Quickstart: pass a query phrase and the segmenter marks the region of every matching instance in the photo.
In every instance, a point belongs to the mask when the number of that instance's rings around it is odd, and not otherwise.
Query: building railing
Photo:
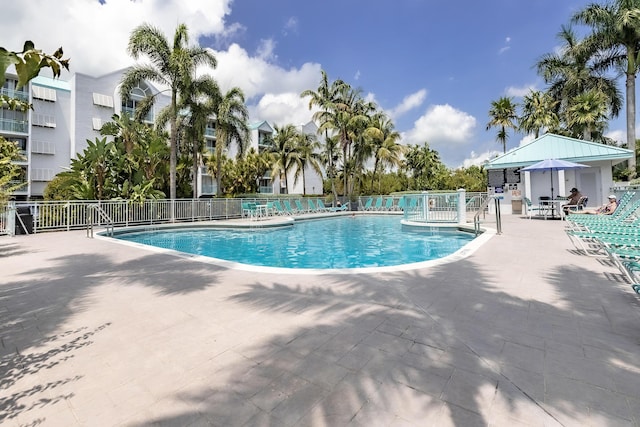
[[[28,122],[21,120],[4,119],[0,119],[0,130],[11,132],[20,133],[28,133]]]
[[[18,99],[22,101],[28,101],[29,97],[29,95],[27,91],[17,90],[5,88],[3,87],[4,88],[0,88],[0,94],[4,95],[10,97],[8,98]]]

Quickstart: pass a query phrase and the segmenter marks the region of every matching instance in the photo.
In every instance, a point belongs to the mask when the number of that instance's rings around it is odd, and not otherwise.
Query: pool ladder
[[[109,216],[99,205],[95,204],[90,204],[87,208],[87,228],[86,230],[88,238],[93,238],[94,218],[94,210],[97,214],[99,220],[106,222],[106,230],[108,236],[113,236],[114,228],[114,222]]]
[[[496,230],[497,234],[502,234],[501,225],[501,218],[500,203],[500,199],[494,195],[489,195],[483,202],[474,216],[474,228],[476,236],[480,233],[480,215],[483,214],[488,207],[491,201],[494,201],[495,205],[496,226]]]

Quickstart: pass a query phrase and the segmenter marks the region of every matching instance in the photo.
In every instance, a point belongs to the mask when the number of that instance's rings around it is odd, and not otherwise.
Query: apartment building
[[[27,87],[17,90],[17,77],[9,72],[1,90],[3,94],[30,102],[34,108],[28,112],[13,111],[0,107],[0,136],[18,143],[24,159],[17,162],[22,169],[18,180],[25,184],[13,194],[16,200],[40,199],[47,184],[56,174],[69,168],[72,160],[87,147],[87,140],[95,141],[103,124],[111,120],[113,114],[133,113],[139,101],[150,95],[155,97],[154,107],[144,120],[152,124],[159,111],[170,103],[169,94],[148,83],[142,83],[133,89],[125,102],[120,102],[119,85],[126,68],[97,77],[74,72],[68,79],[54,79],[42,76],[35,77]],[[265,121],[250,124],[251,138],[249,145],[257,150],[266,150],[265,142],[275,129]],[[199,169],[197,197],[216,195],[216,178],[209,175],[204,165]],[[269,175],[260,180],[260,193],[279,194],[284,192],[277,178],[273,183]],[[312,171],[307,173],[307,193],[322,192],[322,177]],[[216,141],[215,126],[211,120],[205,131],[205,146],[208,151],[214,152]],[[301,179],[292,193],[303,194]],[[230,147],[229,155],[235,155],[236,147]]]

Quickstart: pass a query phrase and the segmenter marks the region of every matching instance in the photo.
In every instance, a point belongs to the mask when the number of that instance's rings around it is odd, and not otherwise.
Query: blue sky
[[[364,96],[373,100],[392,117],[405,143],[420,144],[427,141],[451,168],[476,163],[498,153],[501,147],[495,139],[495,130],[485,131],[491,101],[505,95],[512,96],[517,103],[529,88],[544,89],[544,83],[536,74],[534,64],[541,55],[555,50],[559,44],[556,34],[574,12],[590,2],[583,0],[496,0],[449,2],[433,0],[340,0],[307,1],[293,0],[252,1],[204,0],[106,0],[67,0],[63,2],[44,0],[25,0],[4,6],[0,22],[3,28],[3,47],[19,49],[25,39],[32,39],[38,47],[51,51],[62,45],[71,60],[72,70],[92,75],[104,74],[133,64],[125,51],[129,33],[140,23],[147,22],[158,27],[171,37],[178,23],[185,22],[196,40],[215,51],[219,65],[212,73],[224,88],[238,86],[246,93],[252,120],[265,119],[277,124],[300,124],[309,120],[312,114],[298,94],[303,90],[317,88],[323,68],[332,80],[340,78],[361,89]],[[609,130],[611,136],[623,141],[624,121],[615,120]],[[508,149],[528,140],[525,135],[511,134]]]

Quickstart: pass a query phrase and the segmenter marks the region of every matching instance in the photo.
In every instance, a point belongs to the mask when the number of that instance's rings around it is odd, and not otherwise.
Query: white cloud
[[[283,31],[283,35],[287,35],[290,33],[297,33],[298,27],[298,21],[297,17],[293,16],[287,20],[287,21],[284,26]]]
[[[225,25],[224,18],[230,11],[231,0],[191,0],[187,2],[180,0],[149,0],[141,1],[119,0],[110,0],[102,5],[98,1],[78,0],[67,0],[60,2],[45,0],[30,0],[26,2],[8,2],[3,5],[3,12],[0,16],[0,25],[3,29],[3,48],[20,51],[26,38],[32,40],[36,47],[50,54],[62,45],[66,57],[71,59],[70,65],[72,72],[79,72],[91,75],[101,75],[130,65],[134,62],[125,51],[131,31],[142,23],[147,22],[157,27],[171,38],[178,23],[185,23],[190,31],[191,42],[196,43],[198,36],[224,34]],[[64,24],[65,31],[54,30]],[[58,27],[51,24],[58,23]]]
[[[359,79],[361,75],[361,74],[360,70],[357,70],[354,76],[354,80],[359,80]]]
[[[425,114],[415,121],[413,129],[405,133],[404,142],[412,144],[421,144],[426,141],[433,147],[435,145],[447,145],[452,143],[458,145],[467,143],[476,125],[476,119],[472,116],[462,111],[456,109],[447,104],[443,105],[436,105],[429,107]]]
[[[424,114],[414,122],[413,128],[408,131],[402,133],[402,143],[422,145],[426,141],[432,149],[438,151],[443,162],[448,165],[460,158],[460,152],[466,149],[471,142],[476,124],[476,118],[445,103],[445,105],[431,105]]]
[[[520,140],[518,147],[521,147],[526,145],[530,143],[536,139],[534,134],[530,134],[525,136]]]
[[[499,155],[503,153],[497,150],[489,150],[478,154],[472,151],[469,158],[465,159],[462,164],[462,167],[467,168],[471,166],[480,166]]]
[[[505,91],[506,95],[510,97],[523,97],[533,90],[536,90],[535,84],[527,84],[519,87],[513,86],[511,86],[507,87]]]
[[[609,138],[610,138],[618,143],[618,146],[625,146],[626,144],[626,131],[622,130],[616,130],[608,132],[604,135]]]
[[[510,48],[511,37],[507,36],[505,39],[505,45],[499,49],[498,54],[499,55],[500,55],[508,51]]]
[[[257,104],[248,107],[250,115],[254,120],[266,120],[270,123],[275,125],[282,126],[288,124],[292,124],[296,125],[308,123],[311,119],[315,109],[309,110],[309,102],[308,98],[300,98],[299,93],[287,92],[289,93],[271,94],[266,94],[262,96]]]
[[[394,119],[413,109],[418,107],[422,105],[427,96],[427,92],[424,88],[418,91],[407,96],[402,100],[400,104],[395,107],[387,112],[390,118]]]
[[[257,55],[258,59],[268,62],[276,61],[277,57],[274,52],[276,43],[273,39],[262,39],[257,49]]]

